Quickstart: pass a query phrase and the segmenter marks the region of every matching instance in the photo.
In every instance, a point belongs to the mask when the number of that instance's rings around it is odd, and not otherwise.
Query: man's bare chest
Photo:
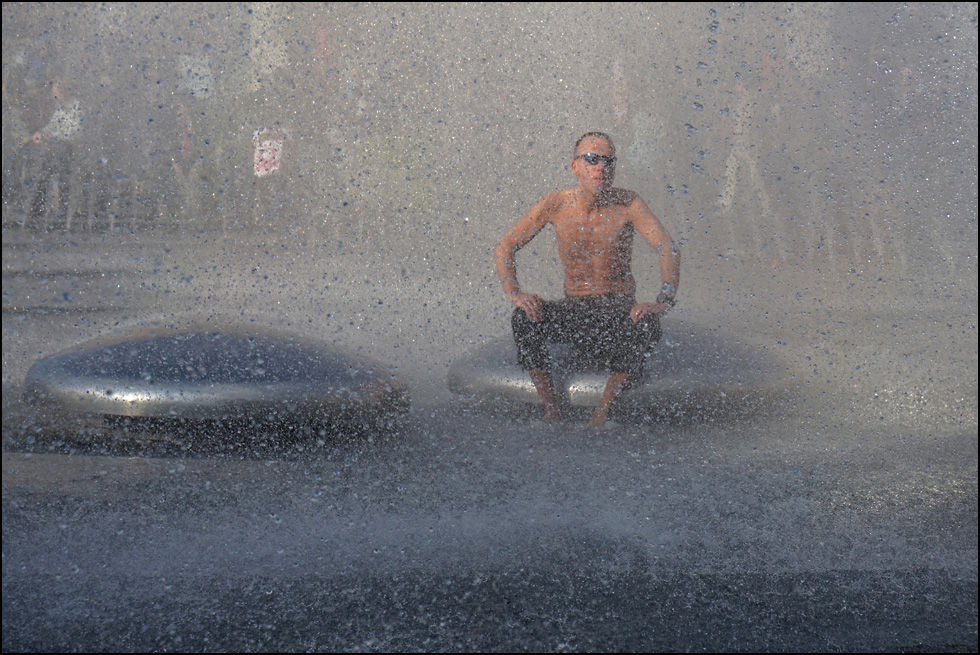
[[[569,212],[555,218],[552,222],[560,247],[564,250],[572,250],[584,253],[589,253],[616,250],[630,245],[632,241],[633,226],[625,211],[618,207],[590,212]]]

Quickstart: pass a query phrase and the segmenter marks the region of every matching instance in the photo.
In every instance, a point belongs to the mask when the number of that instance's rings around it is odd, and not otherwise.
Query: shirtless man
[[[597,428],[605,424],[611,406],[630,378],[641,374],[643,359],[650,344],[660,338],[660,315],[673,305],[679,282],[680,255],[666,230],[635,191],[612,187],[616,161],[614,144],[608,135],[592,131],[577,141],[571,166],[579,186],[546,195],[505,235],[495,250],[496,271],[507,296],[514,305],[513,326],[521,364],[527,370],[544,405],[544,420],[555,421],[561,419],[546,342],[577,342],[598,351],[612,371],[591,421]],[[516,253],[550,223],[555,230],[564,271],[564,300],[546,301],[536,294],[521,292],[517,278]],[[655,302],[635,302],[635,280],[631,272],[633,233],[639,233],[659,255],[662,289]]]

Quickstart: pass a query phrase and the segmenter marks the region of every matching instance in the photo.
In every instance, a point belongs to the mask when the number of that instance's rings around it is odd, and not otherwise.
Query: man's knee
[[[660,316],[656,314],[649,314],[638,321],[636,325],[638,340],[648,346],[652,345],[660,340],[662,336],[662,329]]]
[[[550,360],[548,356],[543,324],[535,322],[520,308],[515,308],[512,317],[512,326],[513,334],[518,353],[518,359],[521,366],[526,369],[550,370]]]
[[[518,307],[513,310],[511,320],[512,327],[516,334],[519,330],[524,331],[533,324],[533,322],[524,310]]]
[[[630,325],[622,334],[623,339],[619,347],[610,359],[610,368],[615,372],[627,374],[631,378],[636,378],[642,376],[646,359],[651,347],[659,341],[662,335],[662,330],[659,316],[654,314],[646,316],[634,324],[630,320]]]

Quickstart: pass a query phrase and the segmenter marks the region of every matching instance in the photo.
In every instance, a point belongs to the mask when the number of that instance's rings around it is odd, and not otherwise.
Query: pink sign
[[[261,177],[269,174],[280,169],[281,161],[282,140],[266,140],[256,144],[254,156],[254,169],[255,175]]]
[[[263,177],[280,169],[282,157],[283,139],[266,136],[270,133],[266,128],[262,128],[253,134],[253,142],[255,146],[253,161],[254,167],[254,174],[258,177]]]

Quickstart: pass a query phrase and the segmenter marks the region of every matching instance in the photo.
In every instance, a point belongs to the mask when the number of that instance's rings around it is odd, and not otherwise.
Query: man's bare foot
[[[546,407],[544,415],[543,420],[548,423],[556,423],[561,421],[561,417],[560,413],[556,407],[552,406],[553,407]]]
[[[625,386],[628,380],[628,373],[612,373],[609,378],[604,389],[602,396],[592,415],[591,423],[592,427],[599,428],[604,427],[610,410],[619,394]]]
[[[603,432],[610,431],[615,431],[621,429],[623,425],[613,419],[607,419],[598,421],[594,417],[590,424],[590,429]]]

